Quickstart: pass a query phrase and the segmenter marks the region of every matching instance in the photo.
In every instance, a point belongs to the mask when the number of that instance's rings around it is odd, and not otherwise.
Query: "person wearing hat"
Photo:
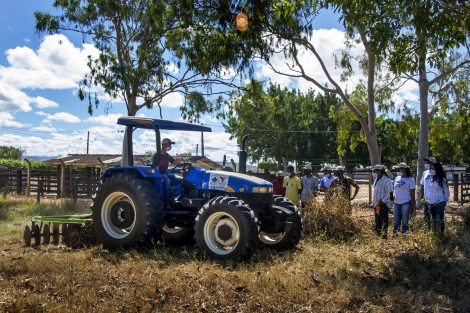
[[[332,174],[332,170],[330,166],[325,166],[323,170],[324,174],[323,178],[320,181],[320,191],[325,192],[331,187],[331,185],[336,178],[337,177]]]
[[[388,219],[389,209],[391,206],[391,202],[390,195],[393,189],[393,183],[386,173],[386,169],[384,165],[377,164],[372,169],[375,178],[374,182],[373,205],[375,217],[375,230],[378,236],[382,236],[383,239],[387,239],[388,225]]]
[[[354,181],[354,179],[344,174],[345,168],[342,166],[338,166],[335,170],[335,175],[336,173],[337,177],[333,182],[331,185],[332,188],[338,187],[342,187],[341,188],[342,193],[346,196],[348,200],[354,200],[358,193],[360,188],[358,184]],[[351,191],[350,193],[351,186],[354,187],[354,194],[351,198]]]
[[[287,168],[288,176],[284,177],[283,183],[283,187],[285,187],[286,191],[286,197],[293,203],[297,206],[299,203],[300,197],[299,197],[302,191],[302,187],[300,179],[295,173],[294,168],[291,164]]]
[[[155,153],[152,159],[152,164],[159,172],[163,176],[164,180],[164,194],[165,198],[169,198],[170,188],[170,178],[167,173],[169,165],[175,163],[175,159],[167,153],[171,150],[173,144],[176,144],[168,138],[164,138],[161,144],[161,148],[159,153]]]
[[[306,174],[301,178],[302,188],[301,198],[302,206],[303,208],[310,201],[312,197],[316,195],[318,186],[319,185],[319,181],[317,177],[313,175],[312,169],[311,165],[307,164],[304,168],[304,172]]]
[[[282,171],[278,171],[276,174],[276,178],[272,181],[273,187],[273,195],[284,196],[285,196],[286,189],[285,188],[283,185],[284,172]]]
[[[416,185],[415,181],[411,176],[411,172],[409,166],[405,163],[400,163],[398,166],[400,170],[400,174],[395,178],[393,187],[394,189],[394,206],[393,211],[394,219],[393,232],[393,236],[395,239],[398,235],[398,231],[401,224],[401,230],[404,237],[407,233],[408,229],[408,223],[410,212],[414,211],[415,201],[415,193]]]
[[[429,180],[430,172],[430,168],[433,164],[437,163],[437,161],[435,157],[430,156],[428,157],[423,159],[424,163],[425,171],[424,171],[420,180],[419,192],[421,201],[424,201],[425,193],[426,193],[425,180]],[[430,228],[431,222],[431,214],[429,208],[429,206],[425,205],[423,205],[423,212],[425,224]]]

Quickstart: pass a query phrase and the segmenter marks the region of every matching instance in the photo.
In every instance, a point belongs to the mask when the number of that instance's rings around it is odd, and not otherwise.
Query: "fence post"
[[[65,196],[65,164],[60,158],[61,164],[60,163],[59,181],[59,196],[60,198],[64,198]]]
[[[461,186],[462,184],[460,191],[460,202],[462,206],[464,205],[463,188],[466,183],[464,180],[465,178],[464,174],[461,173],[460,176]]]
[[[23,181],[22,176],[23,174],[22,169],[18,169],[20,170],[17,170],[17,194],[20,195],[22,194],[22,187]]]
[[[372,188],[371,179],[371,177],[372,179],[371,174],[372,176],[371,171],[368,171],[368,192],[369,204],[372,204]]]
[[[454,201],[458,202],[458,198],[459,182],[459,175],[454,173],[453,176],[453,186],[454,190],[453,195],[453,201]]]
[[[24,160],[26,161],[28,165],[27,167],[26,190],[26,196],[28,196],[29,197],[31,193],[31,172],[32,168],[31,163],[28,159],[25,158]]]
[[[43,178],[44,177],[40,176],[38,178],[38,186],[36,198],[37,203],[40,203],[40,200],[43,187]]]

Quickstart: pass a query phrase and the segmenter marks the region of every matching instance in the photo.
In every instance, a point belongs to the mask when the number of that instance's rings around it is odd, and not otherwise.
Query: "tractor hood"
[[[229,192],[233,192],[237,193],[241,192],[264,193],[272,193],[272,184],[265,180],[252,176],[244,174],[224,171],[207,171],[204,175],[203,180],[202,189],[217,190],[223,190]]]

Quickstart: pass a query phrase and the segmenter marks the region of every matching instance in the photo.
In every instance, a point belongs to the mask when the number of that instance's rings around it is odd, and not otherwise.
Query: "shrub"
[[[360,232],[360,226],[357,220],[354,219],[352,215],[352,208],[348,199],[340,192],[336,190],[333,190],[326,195],[324,199],[314,198],[307,205],[303,210],[304,226],[304,233],[308,236],[337,240],[348,240]]]

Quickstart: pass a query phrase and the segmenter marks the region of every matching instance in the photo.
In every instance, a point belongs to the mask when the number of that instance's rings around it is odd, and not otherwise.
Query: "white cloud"
[[[50,120],[55,120],[70,123],[79,123],[81,120],[76,116],[72,114],[65,112],[60,112],[56,113],[47,115],[47,119]]]
[[[106,115],[102,115],[89,117],[88,119],[84,120],[84,122],[95,123],[101,124],[107,126],[109,126],[116,125],[117,121],[118,118],[122,116],[122,114],[108,114]]]
[[[37,107],[41,109],[52,108],[56,108],[60,105],[54,101],[39,96],[34,98],[31,100],[35,103]]]
[[[41,116],[47,116],[47,113],[46,113],[42,111],[36,111],[35,114]]]
[[[30,103],[31,103],[31,99],[27,95],[27,94],[18,89],[13,87],[5,82],[2,81],[0,76],[0,110],[15,111],[19,110],[21,111],[28,112],[32,110]]]
[[[55,132],[59,131],[54,127],[42,126],[38,126],[36,127],[32,127],[31,129],[32,131],[47,132]]]
[[[13,127],[20,127],[24,126],[22,123],[15,121],[13,115],[8,112],[1,112],[0,110],[0,126]]]
[[[340,55],[340,52],[346,48],[344,43],[345,33],[337,29],[319,29],[312,32],[311,42],[316,49],[333,79],[338,82],[342,88],[350,90],[356,85],[363,76],[357,61],[352,62],[354,73],[346,82],[340,82],[340,76],[343,70],[339,68],[335,68],[335,60],[334,55]],[[260,62],[258,66],[258,70],[257,77],[263,79],[269,79],[274,83],[278,84],[282,87],[298,88],[303,92],[307,91],[311,88],[318,90],[313,84],[302,78],[294,78],[283,75],[277,74],[267,64]],[[303,49],[299,49],[299,60],[305,70],[306,74],[316,79],[319,83],[323,85],[327,84],[331,86],[319,63],[313,54]],[[287,59],[281,54],[276,54],[271,61],[276,70],[286,73],[298,74],[288,68],[293,66],[291,59]],[[360,45],[356,45],[351,48],[350,52],[353,57],[357,57],[364,54],[364,48]]]
[[[175,63],[171,63],[167,65],[166,68],[171,74],[176,75],[179,73],[179,69]]]
[[[161,103],[162,108],[163,107],[172,108],[179,108],[184,105],[184,99],[183,95],[177,92],[173,92],[164,97]]]
[[[37,52],[28,47],[19,47],[7,50],[6,55],[10,67],[0,67],[0,81],[6,81],[11,85],[20,89],[27,88],[52,89],[62,89],[73,88],[77,86],[77,82],[82,79],[88,71],[87,63],[89,55],[96,57],[100,52],[92,45],[84,43],[82,48],[77,48],[70,42],[66,36],[59,34],[46,36],[42,41]]]
[[[59,106],[58,103],[40,96],[36,97],[29,97],[24,91],[24,89],[58,89],[77,88],[79,79],[80,81],[88,71],[87,61],[90,54],[93,57],[98,56],[99,52],[93,45],[85,44],[80,48],[75,46],[62,34],[45,36],[37,51],[35,51],[28,47],[18,47],[5,51],[8,66],[4,66],[0,65],[0,108],[1,110],[30,112],[33,104],[41,109],[48,108],[55,108]]]

